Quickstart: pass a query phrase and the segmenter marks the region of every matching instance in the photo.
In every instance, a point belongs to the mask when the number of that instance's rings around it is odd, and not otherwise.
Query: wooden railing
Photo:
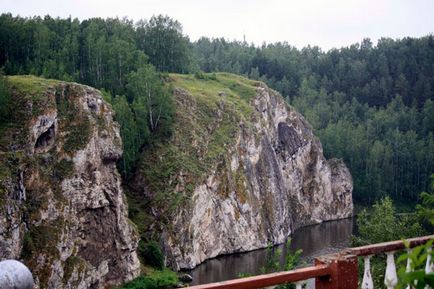
[[[260,275],[256,276],[225,281],[194,286],[189,287],[189,289],[233,289],[260,288],[287,283],[295,283],[297,289],[301,289],[307,279],[315,278],[315,289],[358,289],[358,256],[364,257],[364,275],[362,283],[362,289],[373,289],[369,260],[371,256],[382,253],[386,253],[387,257],[386,279],[389,281],[386,285],[390,289],[395,287],[398,280],[394,261],[393,252],[406,249],[404,241],[391,241],[393,242],[380,243],[361,247],[349,248],[338,253],[322,256],[315,259],[315,265],[310,267],[289,271]],[[434,234],[430,236],[421,237],[406,240],[411,248],[424,244],[434,238]],[[432,268],[432,262],[428,257],[426,268]]]

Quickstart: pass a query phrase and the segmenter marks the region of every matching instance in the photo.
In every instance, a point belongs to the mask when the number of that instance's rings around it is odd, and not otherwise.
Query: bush
[[[275,272],[283,271],[287,271],[294,270],[300,263],[300,257],[302,253],[301,249],[295,251],[295,252],[290,249],[291,245],[291,239],[289,238],[286,244],[287,253],[286,253],[283,264],[280,263],[280,259],[282,254],[282,250],[278,248],[276,249],[270,242],[267,247],[266,258],[266,264],[262,267],[260,269],[261,274],[267,274]],[[286,283],[274,287],[277,289],[291,289],[295,288],[295,285],[291,283]],[[239,278],[243,278],[253,276],[248,273],[242,273],[238,275]]]
[[[164,268],[164,256],[160,248],[158,243],[154,241],[151,241],[147,243],[141,240],[139,243],[139,249],[138,247],[139,254],[143,262],[156,269],[161,270]]]
[[[353,237],[353,246],[357,246],[383,242],[419,236],[425,233],[418,221],[418,217],[416,214],[412,215],[397,215],[395,207],[392,201],[389,197],[385,197],[374,204],[372,212],[369,212],[365,209],[360,213],[357,219],[357,223],[359,230],[359,237]],[[374,283],[374,288],[382,288],[384,280],[384,274],[386,266],[386,260],[384,255],[376,255],[371,260],[371,271]],[[361,265],[359,268],[359,277],[361,280],[363,273]],[[362,258],[360,258],[358,263],[363,263]]]
[[[383,242],[419,236],[425,233],[418,221],[417,215],[410,215],[412,214],[398,216],[394,205],[390,197],[385,197],[374,204],[372,213],[364,209],[359,215],[357,219],[357,224],[359,229],[360,237],[355,240],[355,245],[363,245]]]
[[[408,288],[407,286],[411,283],[412,288],[421,289],[426,288],[429,286],[434,287],[434,272],[426,273],[425,270],[426,263],[429,253],[431,256],[431,260],[434,259],[434,252],[432,248],[434,240],[431,240],[424,245],[414,248],[409,252],[400,256],[398,260],[399,268],[399,281],[398,288]],[[431,177],[431,181],[428,192],[422,192],[420,196],[421,203],[416,206],[417,211],[421,219],[428,222],[427,226],[430,226],[430,230],[431,232],[434,225],[434,173]],[[411,268],[410,272],[407,272],[406,267],[407,258],[411,259]]]
[[[205,80],[217,80],[217,77],[215,73],[207,74],[202,71],[196,71],[194,75],[196,79]]]
[[[167,288],[171,288],[175,287],[178,283],[178,279],[175,272],[168,270],[164,270],[162,271],[155,271],[145,276],[141,276],[131,281],[126,283],[121,287],[117,289],[152,289]]]
[[[194,75],[196,79],[206,79],[206,75],[201,71],[196,71]]]

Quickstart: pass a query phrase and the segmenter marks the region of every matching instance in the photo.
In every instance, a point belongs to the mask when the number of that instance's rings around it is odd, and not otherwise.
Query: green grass
[[[30,75],[15,75],[13,76],[8,76],[8,80],[12,87],[14,87],[24,94],[29,95],[40,96],[44,94],[47,90],[49,88],[61,82],[60,80],[47,79]]]
[[[230,106],[242,113],[244,117],[248,119],[253,111],[251,106],[249,105],[249,101],[256,95],[256,86],[260,83],[238,75],[227,73],[212,73],[213,77],[208,77],[204,79],[199,79],[193,75],[170,74],[171,79],[174,81],[174,86],[181,88],[189,92],[198,102],[203,104],[212,109],[222,102]],[[212,74],[204,74],[208,76]]]
[[[0,125],[0,151],[7,151],[12,144],[16,147],[20,147],[26,144],[28,136],[28,131],[26,127],[29,121],[46,111],[50,109],[54,109],[56,106],[54,99],[47,96],[47,91],[56,87],[56,86],[62,82],[56,80],[46,79],[28,75],[7,76],[8,86],[10,90],[11,94],[10,108],[11,114],[9,121]]]
[[[170,270],[166,269],[161,271],[155,270],[151,270],[145,275],[143,275],[131,281],[126,283],[120,287],[116,287],[116,289],[149,289],[170,288],[174,288],[178,283],[178,279],[176,273]]]
[[[32,102],[31,113],[32,116],[37,116],[45,110],[49,108],[54,108],[54,103],[49,99],[45,95],[48,89],[52,88],[61,82],[57,80],[46,79],[29,75],[17,75],[15,76],[9,76],[8,79],[9,82],[14,95],[17,96],[23,97],[26,101],[30,100]],[[13,100],[14,103],[22,104],[24,102]],[[25,111],[25,108],[21,107],[22,110]]]

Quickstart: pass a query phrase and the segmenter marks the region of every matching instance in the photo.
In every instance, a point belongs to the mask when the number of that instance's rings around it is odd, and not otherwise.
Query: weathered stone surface
[[[136,277],[140,271],[140,264],[136,252],[138,238],[134,228],[127,218],[126,200],[121,187],[121,179],[116,169],[116,162],[122,154],[120,137],[118,125],[113,121],[112,110],[103,100],[99,91],[89,87],[71,83],[56,82],[51,84],[38,95],[31,95],[20,91],[20,85],[15,85],[16,79],[12,78],[11,82],[16,99],[24,99],[26,106],[32,108],[25,113],[21,130],[22,141],[11,144],[15,151],[4,151],[0,156],[6,165],[0,179],[0,190],[6,198],[0,202],[0,258],[21,259],[32,271],[37,284],[46,288],[108,288]],[[22,77],[18,82],[30,82],[36,86],[44,84],[44,79]],[[36,110],[36,103],[44,101],[44,106]]]
[[[326,160],[323,155],[321,144],[304,118],[291,107],[287,105],[281,96],[263,85],[258,85],[257,94],[249,103],[254,108],[251,123],[240,122],[235,143],[226,145],[226,156],[214,170],[208,174],[205,181],[194,188],[189,204],[179,208],[170,226],[161,235],[169,265],[176,269],[192,268],[207,259],[218,255],[251,250],[266,247],[269,242],[275,244],[283,242],[296,228],[303,226],[324,221],[350,217],[353,209],[352,200],[352,177],[342,160]]]

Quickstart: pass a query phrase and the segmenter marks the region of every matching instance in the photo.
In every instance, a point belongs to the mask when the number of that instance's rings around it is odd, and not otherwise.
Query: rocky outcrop
[[[133,225],[128,221],[126,202],[121,186],[121,179],[116,169],[116,160],[121,157],[122,151],[118,125],[113,121],[112,110],[103,100],[99,91],[89,87],[71,83],[58,82],[31,77],[10,77],[16,108],[13,119],[17,125],[4,132],[7,136],[0,145],[0,158],[1,162],[0,187],[1,200],[0,207],[0,258],[21,259],[32,271],[39,288],[107,288],[133,278],[139,274],[140,265],[136,252],[138,238]]]
[[[195,131],[198,120],[192,119],[186,132],[194,135],[198,138],[188,143],[195,148],[188,154],[193,158],[198,154],[198,159],[205,163],[212,147],[213,133],[225,125],[225,119],[235,104],[237,110],[244,109],[247,117],[228,117],[232,126],[236,128],[222,144],[224,148],[205,170],[198,182],[189,182],[189,167],[182,166],[172,174],[167,184],[175,183],[174,193],[178,195],[186,194],[189,187],[193,187],[187,201],[181,203],[169,221],[162,228],[161,241],[164,246],[169,265],[176,269],[192,268],[207,259],[218,255],[252,250],[265,247],[270,242],[274,244],[282,243],[298,227],[330,220],[351,217],[353,208],[352,201],[352,178],[345,164],[340,160],[333,159],[328,161],[324,158],[321,144],[304,118],[285,102],[279,94],[260,83],[254,83],[254,95],[243,97],[246,106],[241,106],[230,91],[215,98],[216,104],[212,109],[208,109],[212,119],[206,125],[209,135],[200,140],[200,132]],[[188,107],[191,115],[204,115],[201,102],[204,92],[196,95],[186,88],[174,91],[177,100],[178,120],[185,119],[183,107]],[[183,138],[176,133],[170,142],[181,150],[186,144],[179,140]],[[222,85],[226,85],[225,75],[217,75],[217,82],[221,78]],[[240,91],[243,84],[237,83],[230,86]],[[153,183],[144,181],[148,191]],[[187,85],[191,87],[194,80],[188,79]],[[210,95],[206,101],[212,102]]]

